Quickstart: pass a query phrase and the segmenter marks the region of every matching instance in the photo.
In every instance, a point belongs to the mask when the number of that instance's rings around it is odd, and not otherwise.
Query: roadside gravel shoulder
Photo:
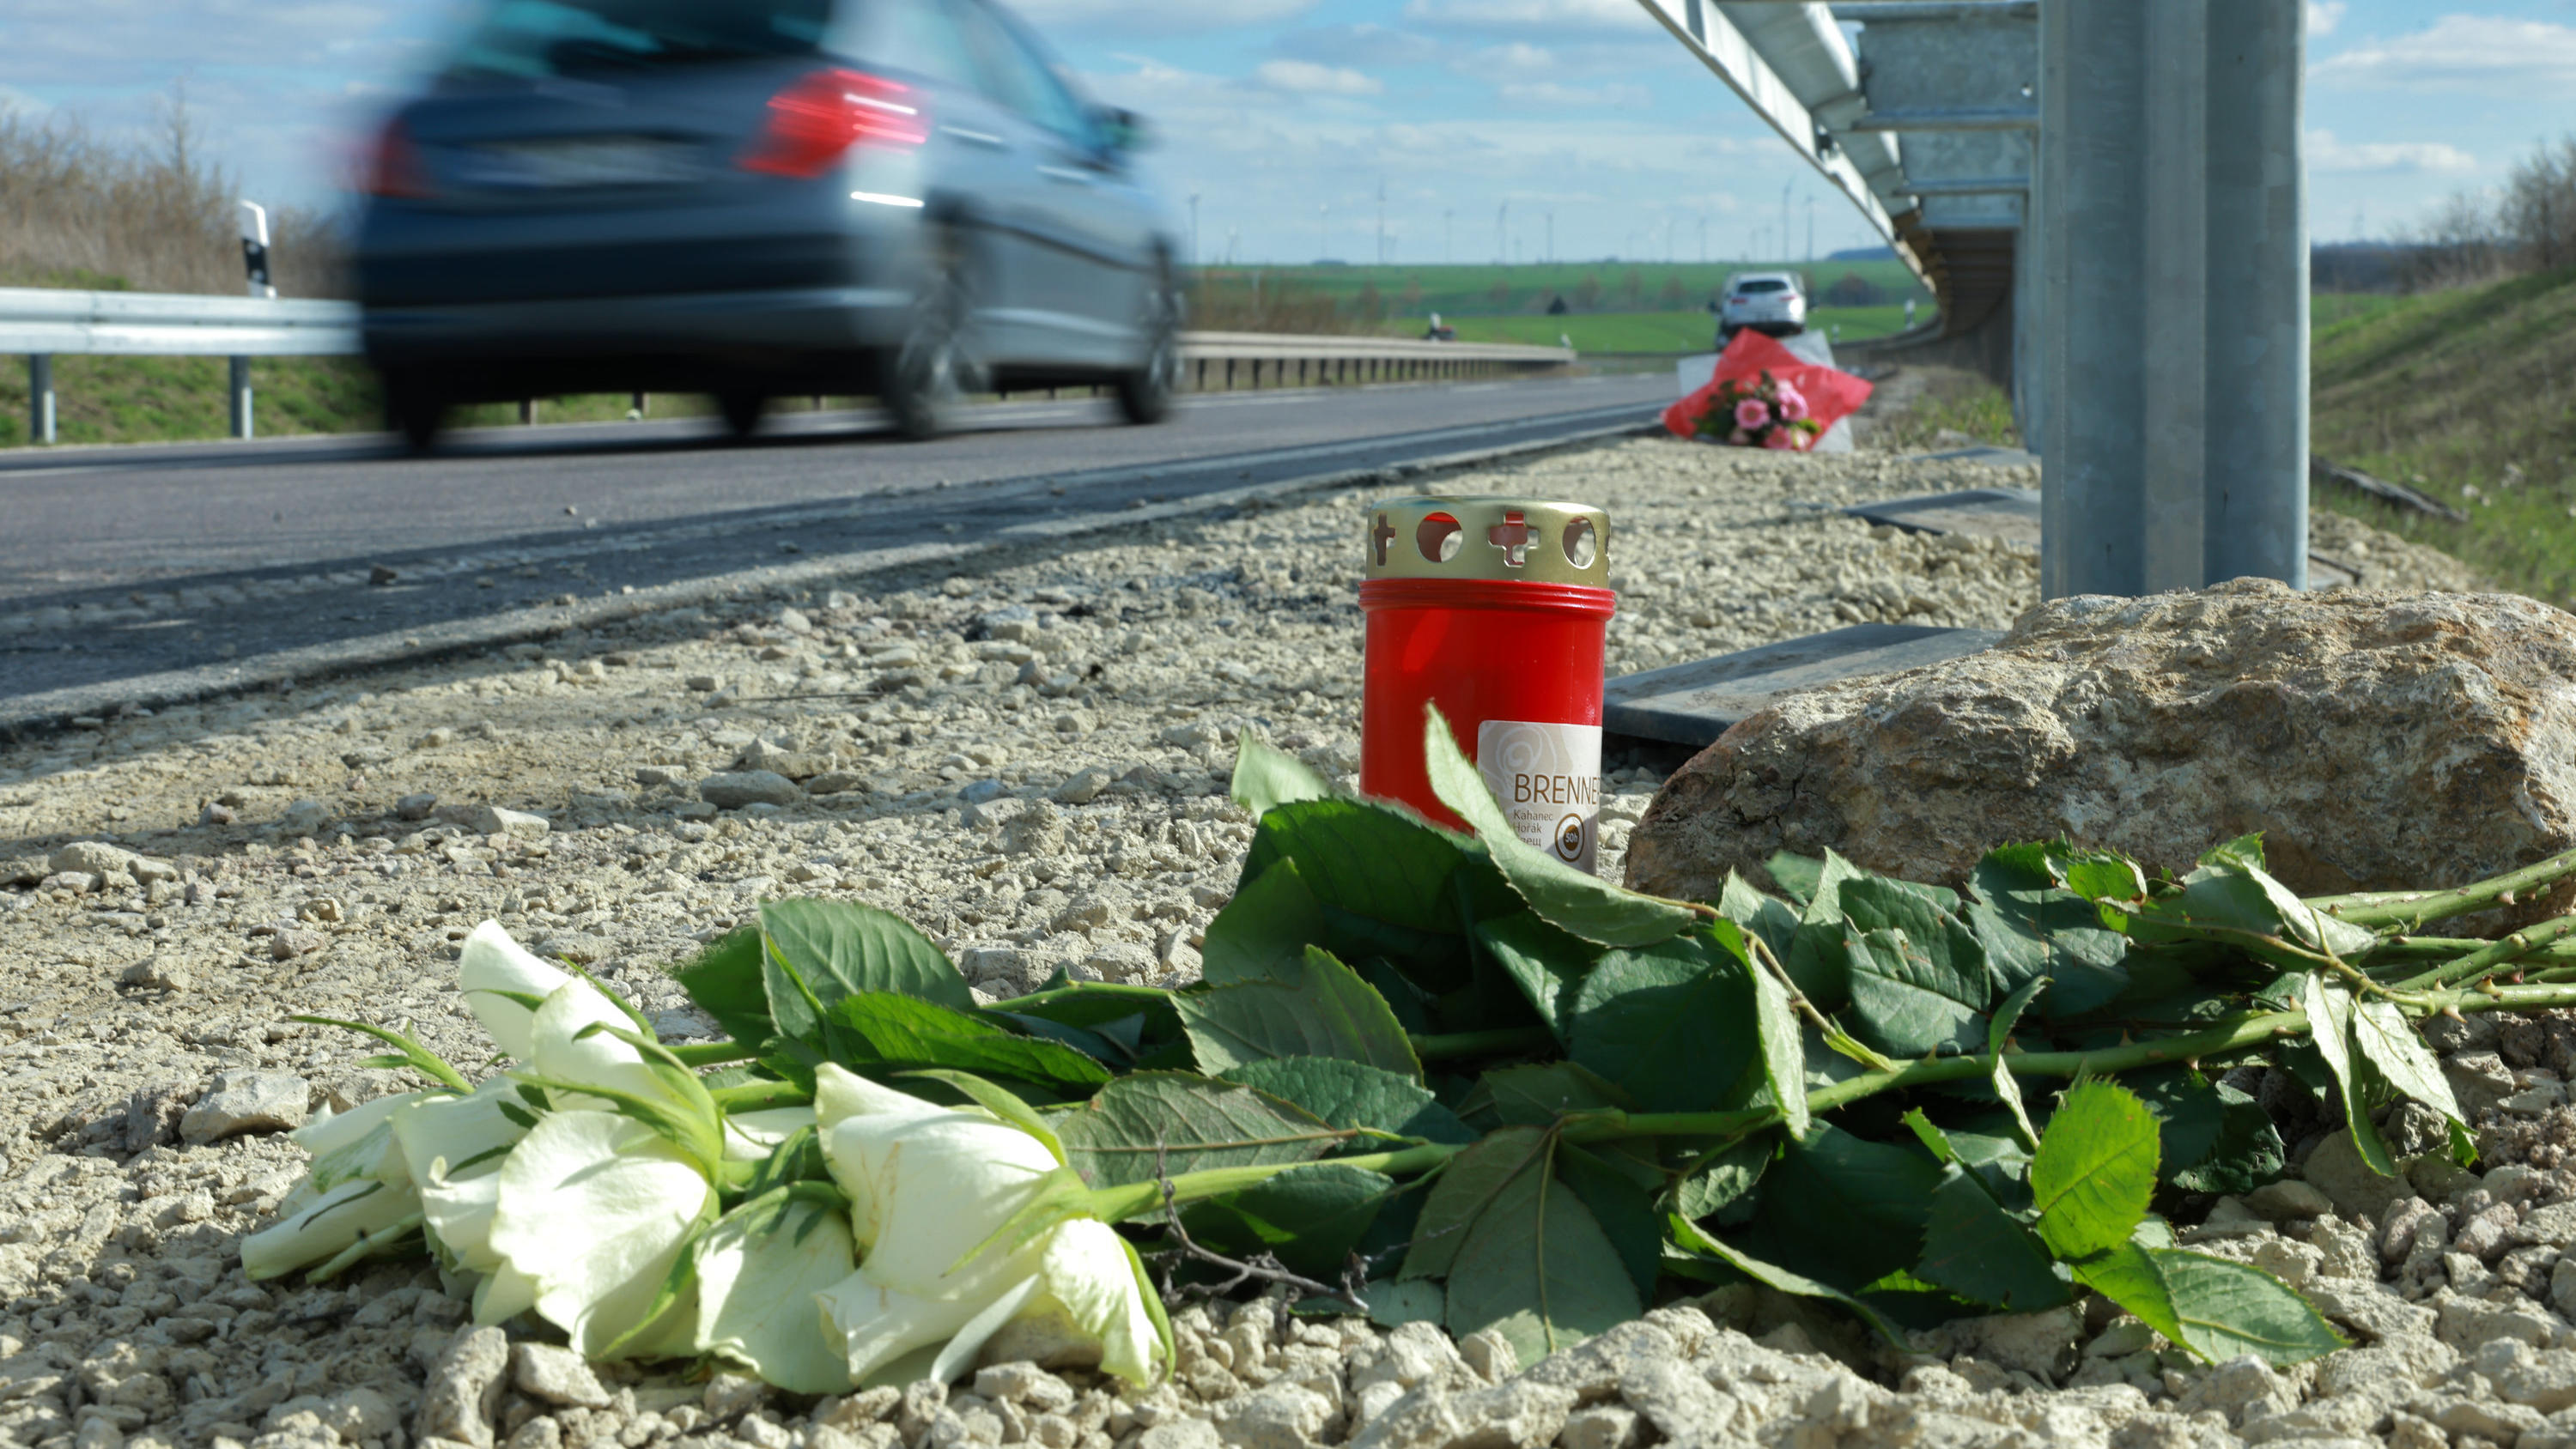
[[[675,1037],[711,1034],[662,971],[774,895],[857,897],[906,914],[948,947],[981,991],[1016,993],[1053,972],[1172,985],[1196,977],[1198,933],[1230,893],[1251,823],[1224,795],[1235,741],[1254,731],[1341,779],[1357,768],[1359,494],[1135,526],[1132,530],[843,591],[824,585],[674,611],[472,658],[138,716],[0,751],[0,1441],[84,1449],[221,1442],[407,1449],[421,1403],[499,1350],[471,1345],[433,1274],[385,1267],[346,1287],[251,1286],[232,1256],[301,1171],[278,1127],[398,1088],[352,1037],[287,1021],[295,1012],[398,1021],[461,1061],[480,1039],[449,986],[456,946],[484,918],[598,974]],[[767,1449],[1036,1442],[1050,1449],[1290,1449],[1351,1438],[1428,1449],[1476,1443],[1627,1449],[1663,1436],[1649,1385],[1554,1389],[1441,1339],[1295,1326],[1236,1314],[1188,1321],[1219,1377],[1137,1401],[1071,1376],[1063,1413],[1003,1389],[811,1405],[627,1375],[603,1408],[511,1388],[474,1449],[700,1438]],[[1419,491],[1566,497],[1607,507],[1620,608],[1609,637],[1614,674],[1870,620],[2002,628],[2036,597],[2036,554],[1994,541],[1906,534],[1839,515],[1848,503],[1979,486],[2036,486],[2030,471],[1867,455],[1783,457],[1645,438],[1412,485]],[[2092,1412],[2096,1442],[2173,1388],[2158,1364],[2040,1410],[2002,1391],[2060,1381],[2055,1359],[1968,1344],[1902,1403],[1806,1349],[1833,1348],[1889,1378],[1900,1372],[1789,1304],[1743,1295],[1660,1329],[1750,1439],[1817,1422],[1850,1434],[1901,1409],[2052,1437],[2034,1414]],[[1602,871],[1610,876],[1660,776],[1631,761],[1607,781]],[[2365,581],[2402,587],[2407,545],[2360,539],[2393,572]],[[2167,1443],[2225,1443],[2227,1431],[2180,1419]],[[1433,1367],[1369,1373],[1407,1352]]]

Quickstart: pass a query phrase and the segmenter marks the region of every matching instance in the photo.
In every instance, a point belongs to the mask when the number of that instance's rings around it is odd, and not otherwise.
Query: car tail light
[[[918,92],[897,82],[837,67],[812,73],[789,85],[770,100],[765,132],[739,163],[746,170],[802,178],[818,177],[854,145],[917,146],[928,138],[927,118]]]
[[[402,120],[398,117],[388,123],[378,135],[369,161],[366,188],[368,194],[380,197],[419,199],[433,194],[426,170]]]

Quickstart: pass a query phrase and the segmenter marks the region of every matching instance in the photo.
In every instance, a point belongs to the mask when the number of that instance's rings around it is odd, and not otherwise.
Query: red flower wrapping
[[[1784,384],[1804,397],[1806,417],[1817,426],[1796,447],[1803,448],[1837,421],[1858,410],[1874,390],[1870,382],[1827,366],[1805,362],[1775,339],[1748,328],[1738,333],[1716,362],[1710,383],[1665,409],[1661,419],[1675,436],[1687,438],[1708,434],[1728,442],[1737,400]],[[1709,424],[1701,421],[1719,408],[1725,412],[1723,419]]]

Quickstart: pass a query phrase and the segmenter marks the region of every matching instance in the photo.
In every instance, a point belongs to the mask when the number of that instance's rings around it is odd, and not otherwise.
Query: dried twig
[[[1176,1205],[1176,1187],[1167,1170],[1167,1149],[1157,1142],[1157,1177],[1161,1188],[1166,1225],[1176,1247],[1149,1256],[1156,1260],[1165,1305],[1177,1306],[1187,1297],[1212,1299],[1226,1296],[1248,1282],[1282,1285],[1297,1291],[1300,1295],[1343,1302],[1364,1314],[1370,1307],[1360,1293],[1370,1261],[1353,1252],[1346,1263],[1338,1288],[1294,1272],[1267,1251],[1239,1260],[1215,1252],[1196,1243],[1184,1227]],[[1233,1274],[1221,1283],[1177,1284],[1174,1273],[1182,1262],[1200,1262]]]

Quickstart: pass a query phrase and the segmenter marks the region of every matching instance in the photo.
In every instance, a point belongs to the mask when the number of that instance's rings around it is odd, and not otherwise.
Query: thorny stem
[[[765,1108],[810,1104],[811,1093],[787,1080],[750,1082],[710,1090],[709,1095],[718,1106],[728,1112],[741,1112]]]
[[[2304,1011],[2253,1014],[2195,1033],[2082,1052],[2004,1053],[2001,1060],[2016,1076],[2057,1079],[2110,1074],[2162,1063],[2221,1058],[2307,1032],[2310,1024]],[[1649,1136],[1738,1136],[1778,1123],[1777,1107],[1722,1112],[1632,1113],[1607,1110],[1568,1114],[1562,1121],[1563,1141],[1581,1143]],[[1867,1073],[1808,1093],[1810,1115],[1819,1115],[1890,1090],[1982,1077],[1991,1072],[1996,1058],[1981,1054],[1911,1062],[1893,1071]],[[2421,1001],[2427,1010],[2469,1012],[2543,1009],[2576,1005],[2576,983],[2511,987],[2484,983],[2478,988],[2428,993]],[[1168,1179],[1177,1202],[1199,1201],[1237,1191],[1309,1164],[1210,1168]],[[1401,1177],[1438,1168],[1470,1144],[1425,1144],[1393,1151],[1327,1160]],[[1091,1209],[1110,1222],[1160,1212],[1164,1183],[1145,1182],[1092,1193]]]
[[[2576,875],[2576,850],[2568,850],[2538,863],[2448,891],[2369,892],[2309,899],[2308,904],[2352,924],[2375,928],[2390,926],[2420,927],[2426,922],[2477,912]]]
[[[2398,984],[2404,989],[2472,983],[2492,975],[2528,953],[2576,930],[2576,916],[2563,916],[2531,926],[2491,942],[2487,942],[2441,966]]]
[[[1867,1065],[1889,1070],[1894,1066],[1886,1058],[1861,1046],[1811,1002],[1760,936],[1748,931],[1743,933],[1743,938],[1760,967],[1772,975],[1788,996],[1791,1006],[1815,1027],[1826,1042]]]
[[[2365,967],[2375,967],[2452,961],[2466,953],[2492,944],[2485,939],[2424,936],[2398,936],[2387,940],[2363,954]],[[2560,940],[2536,946],[2516,959],[2526,962],[2550,963],[2541,969],[2576,966],[2576,941]]]

